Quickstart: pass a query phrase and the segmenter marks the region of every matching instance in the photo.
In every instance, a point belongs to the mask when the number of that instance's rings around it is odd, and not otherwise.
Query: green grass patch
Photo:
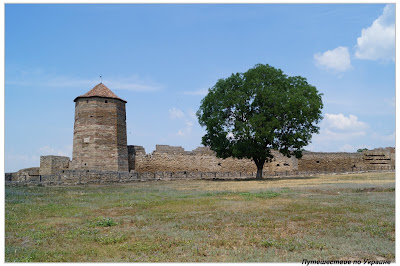
[[[256,198],[267,199],[276,197],[280,195],[281,194],[276,192],[270,191],[262,191],[260,192],[243,192],[237,193],[241,196],[247,199],[247,200],[251,200],[254,198]]]
[[[296,251],[303,251],[312,249],[321,250],[326,249],[327,247],[324,243],[320,243],[316,241],[308,241],[291,237],[284,238],[278,237],[280,238],[268,238],[262,241],[261,245],[266,248],[274,248],[279,250],[283,250],[291,252]]]

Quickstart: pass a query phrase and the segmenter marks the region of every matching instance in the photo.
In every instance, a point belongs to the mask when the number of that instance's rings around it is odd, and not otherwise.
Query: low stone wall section
[[[28,168],[22,169],[17,172],[13,173],[5,173],[6,178],[6,182],[8,180],[25,182],[26,181],[32,179],[36,179],[34,178],[39,177],[39,167],[31,167],[33,168]]]
[[[147,181],[160,181],[183,180],[229,180],[254,179],[257,172],[246,173],[240,172],[192,172],[188,171],[170,172],[152,172],[140,173],[132,171],[128,172],[120,171],[116,172],[110,171],[88,170],[64,170],[52,175],[26,176],[18,180],[6,180],[5,184],[17,186],[22,185],[58,186],[88,185],[93,184],[125,183]],[[306,176],[311,176],[323,174],[332,174],[331,172],[319,171],[267,171],[263,172],[263,178],[282,178],[286,177],[291,178]],[[381,166],[374,169],[352,169],[352,171],[341,171],[334,173],[355,173],[377,171],[393,171],[395,167],[387,166],[385,167]]]

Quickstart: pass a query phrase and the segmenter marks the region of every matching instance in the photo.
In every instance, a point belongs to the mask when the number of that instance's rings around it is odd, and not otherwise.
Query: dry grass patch
[[[299,262],[303,259],[337,259],[349,257],[357,259],[394,259],[395,228],[394,207],[394,173],[369,173],[364,174],[341,175],[257,181],[204,181],[154,182],[78,187],[6,187],[5,225],[6,229],[6,261],[137,262],[285,262]]]
[[[260,181],[253,180],[235,181],[220,181],[216,180],[210,181],[199,181],[177,182],[173,182],[169,187],[179,190],[199,190],[222,191],[241,191],[258,190],[275,188],[296,187],[296,188],[317,186],[326,185],[351,184],[389,184],[393,183],[394,172],[386,172],[380,173],[366,173],[360,174],[356,173],[352,174],[322,175],[318,175],[310,177],[275,178],[272,178]]]

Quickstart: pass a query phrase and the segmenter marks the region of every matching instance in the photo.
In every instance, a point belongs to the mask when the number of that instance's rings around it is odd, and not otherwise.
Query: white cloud
[[[34,72],[29,73],[26,71],[20,71],[25,74],[21,75],[18,75],[14,78],[10,78],[6,77],[5,83],[6,85],[25,86],[27,87],[32,86],[48,87],[61,88],[77,88],[88,87],[93,86],[100,82],[96,80],[90,80],[60,76],[51,75],[43,73],[38,74]]]
[[[396,132],[394,132],[391,134],[386,136],[382,136],[382,139],[385,141],[394,143],[390,146],[394,146],[396,138]]]
[[[148,92],[157,91],[161,89],[161,86],[155,85],[150,85],[135,83],[124,83],[117,81],[111,81],[108,83],[104,83],[108,86],[116,90],[127,90],[139,92]]]
[[[347,117],[342,114],[332,114],[326,113],[324,119],[324,126],[328,129],[338,130],[355,131],[363,130],[369,127],[368,126],[367,124],[363,122],[358,120],[358,117],[354,115],[350,115]]]
[[[159,84],[150,79],[143,79],[136,75],[133,75],[129,77],[110,77],[110,79],[105,79],[104,82],[107,86],[116,90],[127,90],[141,92],[150,92],[157,91],[161,89],[162,89],[162,85]]]
[[[7,172],[16,172],[22,169],[26,168],[35,167],[39,167],[40,161],[40,156],[36,155],[20,154],[14,154],[6,153],[5,156],[5,162],[4,167],[5,167],[4,171]]]
[[[359,149],[363,149],[365,148],[370,149],[374,149],[368,146],[362,145],[353,146],[355,145],[346,144],[342,146],[339,149],[340,152],[355,152]]]
[[[189,109],[187,113],[189,117],[193,120],[197,120],[196,112],[194,111],[192,110],[194,109]]]
[[[185,134],[182,130],[178,130],[177,135],[182,137],[186,135]]]
[[[186,126],[192,128],[193,126],[193,122],[191,121],[187,121],[189,120],[185,121]]]
[[[326,113],[323,120],[320,125],[320,133],[313,135],[312,143],[306,147],[307,150],[318,151],[353,151],[359,146],[361,147],[363,143],[357,143],[368,138],[367,129],[369,128],[368,124],[359,120],[357,116],[353,115],[346,116],[342,114],[332,114]]]
[[[339,148],[339,151],[344,152],[351,152],[355,150],[354,146],[353,146],[349,144],[346,144]]]
[[[67,145],[60,147],[55,147],[47,145],[36,149],[30,154],[23,154],[7,153],[5,156],[5,172],[15,172],[21,170],[19,169],[34,167],[39,167],[40,163],[40,156],[54,155],[61,156],[66,156],[72,159],[72,153],[73,145]]]
[[[363,28],[361,32],[361,36],[357,40],[356,50],[355,54],[356,58],[360,59],[373,60],[382,60],[386,61],[390,60],[395,61],[395,4],[389,4],[385,6],[385,7],[381,16],[373,22],[371,26],[367,28]]]
[[[396,137],[396,132],[391,133],[393,134],[387,135],[383,135],[375,133],[371,135],[374,140],[378,140],[383,142],[388,143],[387,146],[394,146]]]
[[[335,131],[324,128],[320,129],[320,134],[313,137],[313,142],[317,141],[324,142],[332,142],[330,143],[337,141],[346,141],[366,136],[366,132],[364,131],[345,132]]]
[[[184,137],[190,135],[192,131],[193,126],[193,122],[191,121],[186,120],[185,123],[185,128],[183,129],[178,130],[177,135],[181,137]]]
[[[193,91],[188,91],[182,92],[186,95],[201,96],[206,96],[208,93],[208,89],[206,88],[202,89],[201,89]]]
[[[54,88],[92,88],[101,81],[99,76],[98,78],[85,79],[74,77],[48,73],[47,74],[43,69],[22,70],[18,70],[11,73],[7,72],[5,83],[6,85],[27,86],[53,87]],[[141,78],[137,75],[131,75],[129,76],[116,76],[106,77],[102,82],[112,90],[128,90],[140,92],[152,92],[162,89],[162,85],[155,82],[150,79],[145,79]]]
[[[39,148],[39,152],[40,156],[53,155],[62,156],[66,156],[71,158],[72,152],[72,145],[65,146],[64,148],[56,148],[52,147],[45,145],[47,146],[41,147]]]
[[[194,123],[193,121],[197,119],[196,118],[195,114],[192,109],[189,109],[186,113],[179,109],[175,107],[174,107],[170,109],[169,110],[169,114],[171,119],[178,119],[182,121],[184,121],[184,128],[179,129],[177,133],[175,135],[182,137],[189,136],[192,132],[192,130]]]
[[[386,104],[387,105],[393,108],[397,107],[396,106],[396,101],[395,97],[391,97],[393,98],[385,98],[384,101]]]
[[[184,117],[184,114],[181,110],[174,107],[170,109],[169,108],[169,112],[170,118],[174,119],[178,118],[179,119]]]
[[[188,136],[192,133],[193,123],[192,121],[188,120],[185,119],[185,128],[181,129],[180,128],[176,134],[178,136],[183,137]]]
[[[352,68],[350,57],[350,55],[347,47],[340,46],[332,50],[329,50],[322,54],[320,53],[314,54],[314,59],[317,66],[327,69],[332,70],[339,72],[343,72],[348,70]]]

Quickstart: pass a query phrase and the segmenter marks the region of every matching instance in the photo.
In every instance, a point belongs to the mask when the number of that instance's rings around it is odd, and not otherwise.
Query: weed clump
[[[94,241],[104,245],[114,244],[124,242],[128,238],[126,235],[122,234],[115,234],[117,235],[109,234],[103,234],[105,235],[100,235],[94,238]]]
[[[95,224],[97,226],[105,227],[109,227],[118,225],[118,222],[115,221],[111,218],[102,218],[102,219],[97,221]]]

